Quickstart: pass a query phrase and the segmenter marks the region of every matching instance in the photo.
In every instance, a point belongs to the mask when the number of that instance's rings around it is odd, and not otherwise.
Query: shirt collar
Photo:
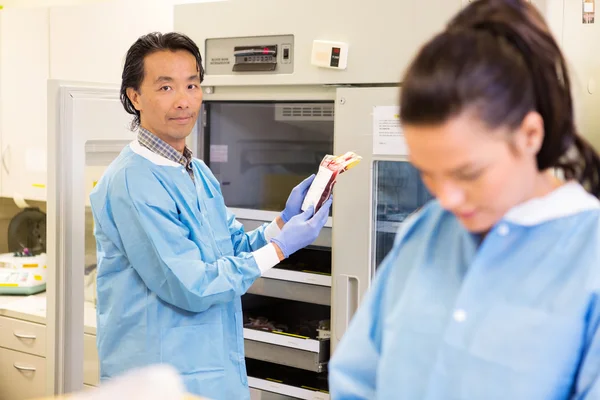
[[[594,196],[589,193],[577,182],[568,182],[545,196],[533,199],[519,205],[513,208],[505,215],[504,219],[517,225],[532,226],[553,220],[574,215],[587,211],[600,209],[600,201]]]
[[[155,153],[167,159],[189,168],[192,161],[193,155],[190,149],[186,146],[184,147],[183,154],[161,139],[143,127],[138,127],[138,141],[142,146]]]
[[[135,153],[141,156],[156,165],[163,166],[176,167],[180,168],[183,166],[179,163],[175,162],[156,153],[141,145],[138,140],[135,140],[130,143],[129,148]]]

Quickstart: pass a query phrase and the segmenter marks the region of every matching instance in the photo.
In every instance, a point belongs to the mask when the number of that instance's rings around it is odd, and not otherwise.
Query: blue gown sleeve
[[[190,231],[179,219],[176,204],[167,192],[149,171],[126,170],[121,174],[116,176],[111,186],[109,198],[111,210],[124,251],[131,264],[148,288],[164,301],[182,309],[192,312],[201,312],[216,304],[229,302],[237,296],[243,295],[261,273],[252,254],[246,253],[221,258],[212,263],[204,262],[199,247],[189,237]]]
[[[600,292],[596,292],[593,297],[588,313],[585,345],[582,362],[579,371],[576,383],[575,393],[573,397],[574,400],[585,400],[600,399]]]
[[[264,224],[257,228],[249,232],[245,232],[243,224],[236,220],[235,215],[227,208],[227,214],[229,231],[230,233],[235,255],[245,252],[250,252],[255,251],[265,246],[267,242],[265,235],[265,230],[268,224]]]

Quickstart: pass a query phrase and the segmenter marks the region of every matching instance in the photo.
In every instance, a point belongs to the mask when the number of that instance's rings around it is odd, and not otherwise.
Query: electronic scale
[[[12,294],[17,295],[29,295],[41,292],[46,289],[46,278],[47,274],[46,257],[46,214],[36,208],[27,208],[19,213],[11,220],[8,230],[8,245],[10,253],[0,254],[0,295]]]

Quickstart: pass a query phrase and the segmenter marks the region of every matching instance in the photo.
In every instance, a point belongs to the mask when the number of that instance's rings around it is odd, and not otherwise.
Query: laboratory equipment
[[[378,1],[356,10],[338,7],[332,2],[310,1],[284,7],[274,0],[259,0],[251,3],[223,2],[176,6],[175,11],[175,30],[188,34],[200,46],[206,65],[203,111],[194,147],[207,163],[221,183],[226,204],[232,207],[239,220],[249,229],[271,220],[284,208],[288,193],[296,184],[317,171],[325,155],[353,152],[362,156],[362,162],[336,184],[331,220],[311,247],[298,252],[257,280],[243,300],[245,347],[250,385],[253,393],[280,398],[327,398],[327,364],[330,352],[345,329],[372,277],[370,231],[370,173],[373,160],[373,106],[397,106],[398,78],[415,50],[461,6],[461,1],[435,1],[435,15],[416,3]],[[394,189],[398,196],[411,198],[413,189],[423,186],[417,173],[413,178]],[[353,101],[372,86],[381,86],[383,96],[369,98],[370,103]],[[266,55],[240,55],[238,50],[245,47],[266,49]],[[388,158],[410,170],[406,155],[393,152]],[[422,196],[401,210],[411,213],[428,199]],[[386,26],[401,26],[409,35],[389,35]],[[252,18],[257,24],[233,23],[241,15]],[[199,15],[228,16],[197,23]],[[390,196],[386,201],[390,212],[397,197]],[[283,380],[276,365],[286,366]],[[393,233],[402,221],[397,221],[389,230]],[[352,252],[357,258],[344,255],[353,247]],[[299,333],[297,326],[302,326],[305,332]]]
[[[0,254],[0,295],[10,294],[19,295],[28,295],[43,292],[46,288],[46,277],[47,273],[46,256],[46,214],[37,208],[26,208],[11,219],[8,229],[8,248],[11,253]]]
[[[21,295],[28,295],[38,293],[46,289],[46,273],[47,269],[46,262],[46,254],[34,255],[30,254],[27,247],[24,252],[20,254],[11,254],[13,253],[0,254],[0,295],[10,294]]]

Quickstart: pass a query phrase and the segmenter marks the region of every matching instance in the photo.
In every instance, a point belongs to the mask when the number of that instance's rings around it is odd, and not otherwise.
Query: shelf
[[[286,334],[275,333],[244,328],[244,338],[250,340],[281,346],[288,347],[294,349],[317,353],[320,352],[321,346],[321,341],[308,338],[307,339]]]
[[[392,221],[377,221],[376,226],[376,230],[377,232],[388,233],[396,234],[401,226],[402,222]]]
[[[276,393],[250,387],[249,389],[250,393],[250,399],[253,400],[297,400],[296,398]]]
[[[330,400],[330,395],[321,391],[295,387],[269,380],[248,377],[248,381],[250,388],[252,388],[285,396],[289,396],[293,398],[309,400]],[[274,397],[280,399],[283,397]]]
[[[262,277],[257,279],[249,289],[247,293],[258,295],[278,298],[315,304],[331,306],[331,290],[330,286],[325,286],[314,284],[303,283],[268,277]],[[288,273],[293,271],[284,271]]]
[[[331,287],[332,279],[330,275],[324,275],[306,272],[301,272],[290,270],[283,269],[279,268],[273,268],[263,274],[264,278],[276,279],[285,281],[309,284],[322,286]]]
[[[252,329],[244,328],[245,350],[246,357],[259,360],[302,369],[310,371],[319,372],[323,371],[329,359],[329,350],[330,340],[324,340],[306,339],[280,334],[260,331]]]

